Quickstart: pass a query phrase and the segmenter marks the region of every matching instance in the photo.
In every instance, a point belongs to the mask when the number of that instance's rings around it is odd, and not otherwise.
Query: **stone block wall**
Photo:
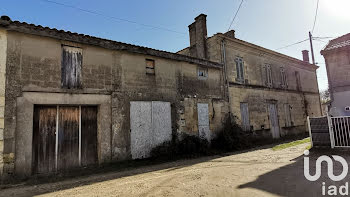
[[[6,69],[6,62],[7,42],[7,32],[4,30],[0,29],[0,177],[2,176],[3,172],[4,165],[8,163],[8,160],[11,160],[11,155],[5,154],[4,153],[4,119],[5,99],[5,84],[6,80],[5,75]]]

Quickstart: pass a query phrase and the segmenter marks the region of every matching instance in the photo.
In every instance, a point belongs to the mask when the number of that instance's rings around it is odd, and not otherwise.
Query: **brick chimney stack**
[[[309,63],[310,63],[309,58],[309,51],[307,50],[303,50],[302,53],[303,57],[303,61]]]
[[[189,27],[190,43],[190,55],[199,58],[203,59],[207,59],[207,42],[206,44],[207,36],[207,30],[206,19],[207,15],[203,14],[201,14],[195,18],[195,22],[188,26]]]

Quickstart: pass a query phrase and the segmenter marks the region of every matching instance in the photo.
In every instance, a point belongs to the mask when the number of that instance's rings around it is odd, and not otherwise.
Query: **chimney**
[[[303,61],[309,63],[310,63],[309,58],[309,51],[307,50],[303,50],[302,53],[303,57]]]
[[[235,30],[231,30],[227,32],[224,34],[224,35],[230,38],[235,38]]]
[[[206,19],[207,15],[203,14],[201,14],[195,18],[195,22],[188,26],[189,27],[190,43],[190,55],[196,57],[203,59],[207,59],[207,45],[206,41],[207,37],[207,32]]]

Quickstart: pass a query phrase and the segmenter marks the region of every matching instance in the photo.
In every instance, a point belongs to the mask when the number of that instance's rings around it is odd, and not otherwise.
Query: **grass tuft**
[[[275,151],[284,149],[295,146],[306,143],[310,143],[310,138],[304,138],[306,139],[294,141],[287,143],[277,145],[273,147],[272,146],[272,150],[274,150]],[[310,149],[311,148],[311,144],[310,147],[308,145],[307,149]]]

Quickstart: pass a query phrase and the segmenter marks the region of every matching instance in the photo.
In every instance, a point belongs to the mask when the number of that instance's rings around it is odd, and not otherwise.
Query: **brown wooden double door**
[[[35,106],[34,110],[33,131],[33,173],[45,173],[57,171],[62,171],[81,166],[85,166],[97,163],[97,106]]]

